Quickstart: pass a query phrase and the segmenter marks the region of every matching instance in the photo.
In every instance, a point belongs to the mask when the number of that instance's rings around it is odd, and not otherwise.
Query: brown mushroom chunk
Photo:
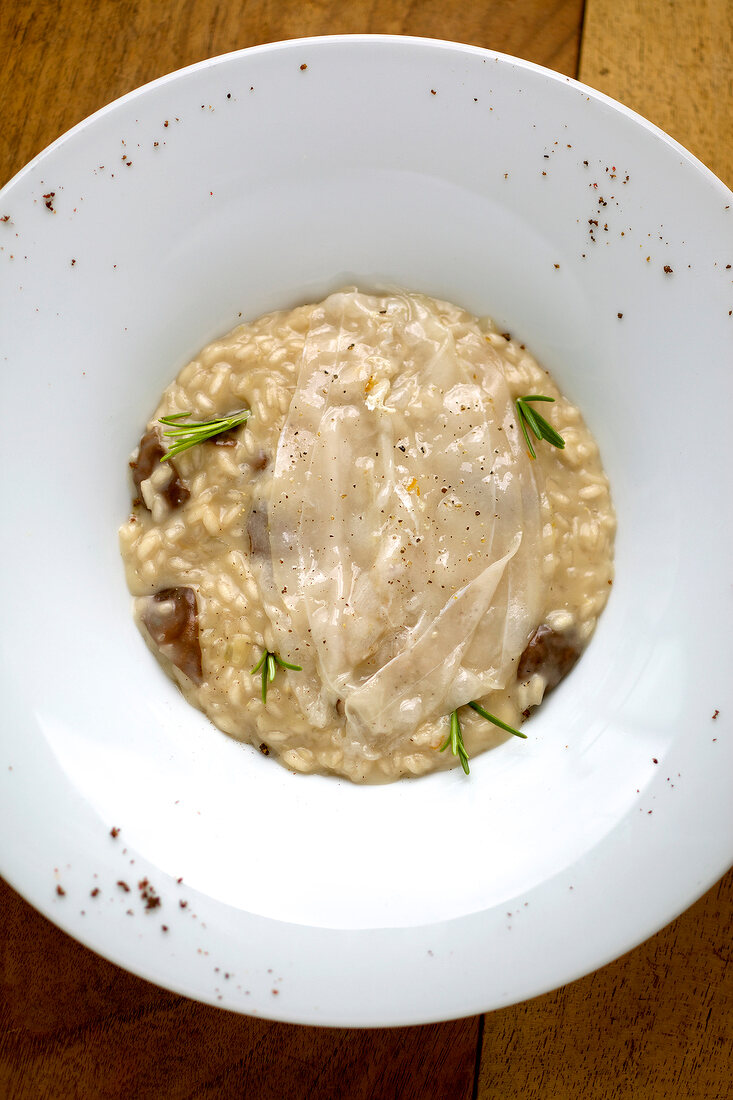
[[[166,452],[155,429],[150,429],[141,437],[137,459],[131,463],[133,480],[139,495],[141,497],[140,489],[141,483],[149,478]],[[169,460],[168,465],[171,472],[171,478],[162,493],[171,508],[176,508],[190,497],[190,492],[180,479],[178,472],[173,462]]]
[[[249,459],[249,463],[252,469],[259,472],[263,470],[267,467],[269,460],[267,454],[261,450],[259,450]]]
[[[516,677],[520,681],[526,681],[536,674],[540,674],[546,682],[546,692],[552,690],[570,671],[580,656],[581,649],[571,636],[553,630],[543,623],[536,630],[520,658]]]
[[[195,591],[188,586],[163,589],[148,599],[142,621],[153,640],[167,658],[198,686],[202,681],[202,660],[198,628],[198,613]]]
[[[174,472],[174,476],[162,492],[171,508],[176,508],[190,498],[190,491],[181,480],[177,472]]]
[[[270,541],[266,501],[262,500],[257,500],[252,508],[247,524],[247,531],[250,543],[250,552],[253,557],[257,556],[267,558],[270,554]]]
[[[159,438],[155,430],[151,429],[144,434],[140,440],[137,459],[131,463],[133,480],[138,491],[142,482],[150,477],[157,463],[165,453]]]

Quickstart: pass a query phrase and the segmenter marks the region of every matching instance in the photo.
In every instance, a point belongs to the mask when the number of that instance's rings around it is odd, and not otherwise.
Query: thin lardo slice
[[[515,679],[517,661],[541,616],[544,584],[540,490],[519,434],[513,402],[495,353],[474,320],[455,309],[448,320],[440,304],[417,294],[394,294],[380,311],[381,300],[357,293],[334,294],[314,310],[305,341],[294,393],[278,447],[268,500],[271,560],[253,564],[279,649],[304,668],[291,685],[303,711],[316,728],[328,724],[337,699],[343,700],[347,724],[346,745],[363,754],[390,751],[422,724]]]

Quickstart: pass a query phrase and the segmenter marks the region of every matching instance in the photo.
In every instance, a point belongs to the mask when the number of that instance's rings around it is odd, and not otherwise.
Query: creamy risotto
[[[316,304],[272,314],[235,329],[203,350],[165,391],[131,461],[137,499],[119,535],[137,622],[148,644],[189,701],[203,711],[219,729],[300,772],[331,772],[359,781],[385,781],[451,766],[511,736],[468,703],[515,729],[570,669],[590,638],[610,592],[615,518],[597,447],[580,414],[523,346],[454,306],[409,292],[370,296],[349,289]],[[237,426],[213,425],[211,437],[165,459],[179,428],[237,415]],[[532,434],[532,413],[540,413],[560,438],[553,443]],[[535,397],[522,417],[515,401]]]

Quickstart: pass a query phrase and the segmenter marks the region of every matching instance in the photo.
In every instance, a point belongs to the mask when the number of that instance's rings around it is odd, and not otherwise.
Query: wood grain
[[[253,1098],[343,1097],[463,1100],[472,1094],[478,1025],[477,1019],[433,1027],[359,1032],[290,1027],[239,1017],[187,1001],[132,977],[66,938],[5,886],[0,886],[0,1096],[37,1100],[49,1097],[246,1096]],[[399,33],[464,41],[523,56],[569,74],[576,73],[583,0],[482,0],[473,4],[435,0],[357,0],[348,5],[329,0],[259,0],[219,3],[214,0],[77,0],[73,4],[36,0],[23,3],[0,4],[1,185],[57,136],[106,103],[149,80],[206,57],[271,40],[331,33]]]
[[[240,1017],[186,1000],[133,977],[68,939],[0,881],[0,1097],[15,1100],[246,1096],[251,1100],[345,1097],[349,1100],[467,1100],[472,1094],[479,1021],[475,1019],[427,1027],[361,1032],[293,1027]],[[527,58],[571,75],[577,75],[583,0],[481,0],[473,4],[443,0],[295,0],[78,0],[7,0],[0,8],[0,185],[60,134],[107,102],[151,79],[209,56],[270,40],[329,33],[401,33],[469,42]],[[658,937],[596,974],[554,993],[486,1017],[477,1096],[487,1098],[581,1097],[593,1100],[629,1095],[642,1099],[726,1096],[730,1069],[731,1003],[723,978],[733,905],[733,874]],[[636,108],[673,134],[723,176],[731,179],[731,6],[726,1],[587,0],[581,78]]]
[[[608,966],[553,993],[486,1016],[478,1093],[479,1100],[544,1100],[549,1097],[581,1097],[585,1100],[611,1100],[633,1096],[635,1100],[724,1100],[733,1094],[733,986],[726,968],[730,965],[733,936],[733,871],[671,925],[640,947]]]
[[[733,187],[733,2],[726,0],[587,0],[579,75],[581,80],[626,104],[666,131],[705,163],[728,187]]]
[[[424,1027],[357,1031],[295,1027],[247,1018],[193,1003],[128,974],[76,943],[42,917],[0,880],[0,1096],[21,1100],[47,1100],[77,1096],[87,1098],[246,1096],[251,1100],[309,1097],[362,1100],[467,1100],[472,1095],[478,1019]],[[733,876],[732,872],[665,930],[615,963],[555,992],[486,1016],[476,1100],[539,1100],[570,1097],[604,1100],[633,1095],[636,1100],[724,1100],[729,1097],[733,1055],[733,993],[727,972],[733,935]]]
[[[281,1100],[313,1096],[323,1100],[425,1100],[470,1100],[472,1089],[479,1023],[477,1018],[424,1027],[365,1030],[296,1027],[245,1017],[189,1001],[128,974],[76,943],[42,917],[0,880],[2,939],[0,959],[0,1097],[16,1100],[55,1100],[70,1097],[109,1100],[245,1096],[250,1100]]]
[[[150,80],[204,58],[264,42],[303,36],[339,33],[396,33],[463,41],[522,56],[571,75],[576,74],[583,0],[479,0],[475,3],[440,0],[354,0],[347,4],[333,0],[196,0],[75,0],[74,4],[37,0],[21,3],[9,0],[0,7],[0,85],[3,105],[0,132],[0,186],[56,137],[108,102]]]

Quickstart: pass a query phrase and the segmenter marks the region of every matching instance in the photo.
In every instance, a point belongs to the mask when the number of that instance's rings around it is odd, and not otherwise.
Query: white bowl
[[[731,408],[733,195],[697,161],[654,127],[596,92],[534,65],[467,46],[404,38],[354,37],[285,42],[230,54],[166,77],[108,106],[55,143],[0,191],[0,274],[4,497],[4,722],[0,738],[0,868],[12,885],[64,930],[131,971],[203,1001],[283,1020],[342,1025],[407,1024],[467,1015],[532,996],[594,969],[646,938],[697,898],[729,865],[733,848],[728,789],[731,772],[730,581],[731,511],[725,412]],[[163,387],[200,347],[244,318],[316,298],[346,283],[404,285],[492,315],[535,353],[583,410],[600,443],[618,512],[617,579],[596,635],[581,663],[528,724],[529,741],[511,740],[474,761],[469,780],[460,770],[374,789],[290,773],[216,731],[162,674],[133,627],[115,533],[129,506],[126,459]],[[137,883],[147,878],[163,905],[147,910]]]

